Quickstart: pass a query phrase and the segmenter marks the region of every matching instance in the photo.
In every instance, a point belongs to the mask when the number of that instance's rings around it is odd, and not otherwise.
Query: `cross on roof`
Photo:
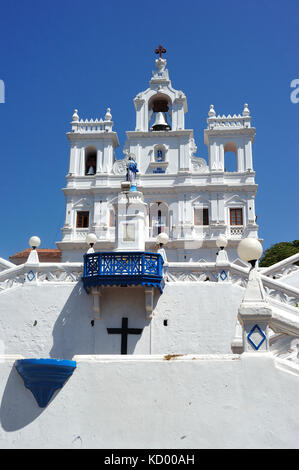
[[[132,328],[128,328],[128,318],[123,316],[122,321],[122,327],[120,328],[107,328],[108,334],[120,334],[121,336],[121,354],[127,354],[127,339],[129,334],[132,334],[139,335],[142,333],[143,329]]]
[[[161,45],[159,45],[158,48],[155,49],[155,53],[160,55],[159,56],[160,58],[163,56],[161,55],[167,52],[165,48]]]

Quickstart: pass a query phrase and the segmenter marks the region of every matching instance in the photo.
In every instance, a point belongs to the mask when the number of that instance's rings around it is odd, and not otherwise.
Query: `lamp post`
[[[169,239],[168,235],[164,232],[161,232],[156,238],[157,245],[159,246],[157,252],[160,253],[164,262],[164,267],[166,266],[167,260],[165,249],[164,250],[163,245],[165,245],[168,243]]]
[[[251,264],[251,268],[249,273],[247,286],[246,287],[244,297],[239,308],[238,314],[238,318],[243,330],[243,352],[268,352],[269,348],[269,325],[272,315],[272,310],[267,301],[260,274],[257,268],[257,262],[263,251],[261,243],[257,239],[251,238],[245,238],[238,244],[238,255],[245,261]]]
[[[93,297],[93,309],[95,313],[95,315],[94,319],[100,319],[100,303],[101,291],[99,286],[95,286],[91,288],[91,293]],[[89,233],[86,237],[86,242],[88,246],[89,244],[89,249],[87,250],[87,254],[92,253],[96,252],[95,251],[93,247],[94,245],[97,241],[97,236],[93,233]]]
[[[38,271],[39,261],[38,253],[36,248],[40,246],[41,242],[40,238],[37,236],[31,236],[29,240],[29,245],[32,248],[25,264],[25,271],[26,275],[25,278],[25,282],[28,282],[34,284],[37,282]]]
[[[97,242],[97,238],[95,234],[93,233],[89,233],[86,237],[86,242],[90,247],[87,252],[88,253],[94,253],[94,249],[93,247],[96,242]]]
[[[31,236],[29,240],[29,247],[30,245],[32,249],[30,252],[26,262],[28,264],[35,265],[39,263],[39,259],[37,250],[35,249],[40,246],[41,242],[40,238],[37,236]]]
[[[219,249],[218,253],[217,251],[216,261],[216,265],[227,264],[228,262],[227,251],[226,253],[225,247],[226,247],[228,243],[227,238],[223,235],[219,235],[219,236],[216,240],[216,244]]]

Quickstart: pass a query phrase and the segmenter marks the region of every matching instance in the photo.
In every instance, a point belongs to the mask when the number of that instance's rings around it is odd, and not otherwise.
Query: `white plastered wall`
[[[30,391],[24,387],[23,382],[15,369],[13,359],[0,362],[0,448],[52,448],[155,449],[172,448],[176,449],[227,448],[299,448],[298,368],[287,369],[284,361],[275,361],[271,355],[249,355],[179,357],[168,360],[163,357],[126,356],[84,357],[77,356],[77,369],[60,391],[54,396],[46,409],[39,408]]]
[[[130,335],[128,341],[128,354],[173,354],[177,353],[210,354],[227,354],[231,352],[231,342],[234,336],[238,308],[243,296],[244,290],[227,282],[222,284],[211,282],[200,283],[176,282],[166,283],[162,296],[155,288],[154,305],[154,314],[152,321],[148,319],[145,310],[145,296],[143,287],[120,288],[102,288],[101,303],[101,317],[92,324],[94,317],[92,296],[86,294],[81,281],[76,284],[60,284],[26,285],[7,290],[0,295],[0,339],[2,347],[2,354],[20,354],[26,357],[49,357],[61,359],[70,359],[77,354],[120,354],[120,335],[108,335],[107,328],[120,328],[122,317],[128,317],[129,327],[144,329],[141,336]],[[163,324],[167,319],[167,327]]]

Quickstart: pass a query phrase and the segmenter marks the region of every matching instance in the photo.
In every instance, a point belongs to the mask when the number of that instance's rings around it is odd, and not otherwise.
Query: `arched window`
[[[227,142],[224,147],[224,171],[229,172],[234,172],[238,171],[237,164],[237,149],[236,144],[235,144],[231,142]]]
[[[171,106],[172,104],[170,99],[167,95],[160,93],[153,95],[149,101],[148,106],[150,130],[155,131],[171,130],[171,124],[170,126],[171,118]]]
[[[88,146],[85,150],[85,175],[91,176],[95,174],[96,173],[97,159],[97,150],[96,148],[92,146]]]

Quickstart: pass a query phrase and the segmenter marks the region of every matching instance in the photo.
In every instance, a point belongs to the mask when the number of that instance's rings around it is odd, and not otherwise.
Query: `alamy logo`
[[[290,87],[295,89],[291,92],[290,98],[293,104],[297,104],[299,101],[299,79],[293,79],[291,82]]]
[[[5,103],[5,88],[4,81],[2,80],[0,80],[0,103]]]

